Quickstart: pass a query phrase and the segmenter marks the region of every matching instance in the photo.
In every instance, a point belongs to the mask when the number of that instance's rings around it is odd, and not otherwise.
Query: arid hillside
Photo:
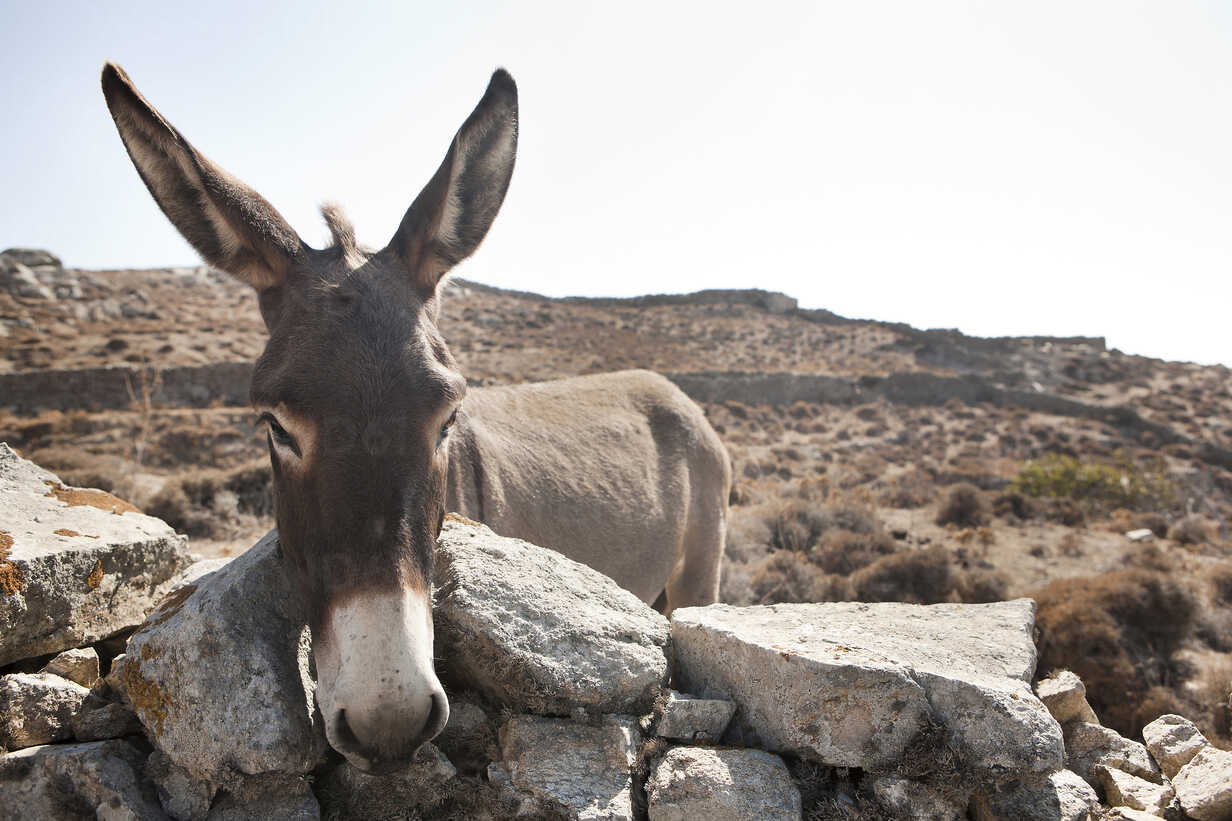
[[[1228,369],[1160,361],[1107,350],[1101,338],[977,338],[801,309],[787,296],[759,291],[719,291],[628,299],[552,299],[455,280],[447,292],[440,327],[472,385],[511,383],[636,367],[663,371],[702,405],[730,451],[735,472],[723,597],[734,603],[823,600],[980,601],[1031,595],[1039,604],[1041,674],[1066,665],[1080,674],[1103,722],[1127,734],[1172,708],[1197,720],[1217,743],[1229,744],[1232,676],[1232,386]],[[9,251],[0,256],[0,438],[72,483],[109,489],[188,534],[196,552],[229,554],[245,550],[272,524],[263,443],[246,403],[247,375],[265,337],[252,292],[207,268],[106,271],[66,270],[47,252]]]

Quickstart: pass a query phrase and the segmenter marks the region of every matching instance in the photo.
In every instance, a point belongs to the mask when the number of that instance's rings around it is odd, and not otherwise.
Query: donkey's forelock
[[[359,250],[356,239],[354,226],[345,213],[341,205],[335,202],[325,202],[320,207],[320,212],[330,232],[332,239],[330,250],[336,250],[347,256],[358,254]]]

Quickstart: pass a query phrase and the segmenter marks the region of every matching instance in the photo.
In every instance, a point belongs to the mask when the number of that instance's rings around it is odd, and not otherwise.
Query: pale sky
[[[263,193],[312,245],[328,237],[315,207],[332,198],[348,208],[363,243],[383,246],[496,68],[504,65],[518,81],[521,105],[519,158],[509,195],[488,240],[457,273],[489,284],[556,295],[627,295],[752,286],[787,292],[809,308],[983,335],[1105,335],[1113,348],[1163,358],[1232,365],[1232,4],[1191,2],[873,3],[606,3],[252,3],[32,3],[3,0],[0,70],[6,123],[0,134],[0,246],[46,247],[79,268],[196,265],[197,257],[158,211],[128,161],[99,92],[98,71],[108,57],[122,64],[146,96],[204,153]]]

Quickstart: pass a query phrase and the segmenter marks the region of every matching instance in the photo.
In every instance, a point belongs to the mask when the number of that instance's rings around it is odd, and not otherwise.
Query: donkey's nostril
[[[421,741],[428,742],[443,730],[448,721],[449,715],[448,699],[443,691],[438,689],[431,694],[432,702],[430,712],[426,721]]]

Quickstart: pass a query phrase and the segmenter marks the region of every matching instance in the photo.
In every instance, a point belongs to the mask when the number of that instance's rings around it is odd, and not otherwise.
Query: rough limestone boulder
[[[230,783],[236,776],[272,773],[302,774],[311,770],[321,759],[326,747],[321,720],[314,703],[315,685],[309,674],[310,637],[288,588],[275,532],[271,532],[243,555],[168,596],[131,637],[125,655],[116,659],[108,679],[120,692],[142,722],[151,741],[175,764],[195,779],[217,786]]]
[[[445,678],[460,683],[518,711],[566,715],[579,707],[595,713],[639,712],[648,709],[668,679],[668,624],[664,618],[606,576],[550,550],[497,535],[485,527],[451,515],[441,533],[436,559],[435,652]]]
[[[1008,781],[989,794],[978,794],[971,802],[970,815],[975,821],[1086,821],[1093,818],[1098,805],[1098,798],[1092,787],[1078,775],[1068,770],[1062,770],[1051,774],[1030,779]]]
[[[76,821],[83,818],[96,818],[111,821],[138,819],[142,821],[162,821],[167,818],[152,790],[140,777],[145,754],[128,741],[115,740],[89,743],[32,747],[0,757],[0,821]]]
[[[1206,746],[1197,752],[1189,762],[1183,766],[1172,781],[1178,800],[1186,813],[1199,821],[1232,821],[1232,753],[1212,746]]]
[[[55,475],[18,456],[8,445],[0,442],[0,665],[88,644],[140,624],[151,607],[170,587],[171,578],[190,563],[186,541],[162,521],[139,513],[131,505],[103,491],[65,487]]]
[[[668,751],[656,766],[646,785],[649,821],[692,821],[697,818],[712,821],[799,821],[802,811],[801,796],[780,756],[759,750],[700,747],[677,747]]]
[[[635,720],[626,716],[605,716],[597,726],[569,720],[531,716],[515,716],[501,728],[500,735],[502,757],[513,786],[534,796],[547,811],[578,819],[624,821],[633,819],[631,771],[640,737]]]
[[[1098,765],[1095,769],[1096,778],[1102,788],[1108,804],[1112,806],[1124,806],[1133,809],[1152,812],[1160,814],[1169,807],[1175,795],[1172,787],[1168,784],[1157,784],[1114,768]]]
[[[0,677],[0,747],[14,750],[72,738],[71,720],[90,692],[86,688],[55,675],[44,673],[31,674],[11,674]]]
[[[981,605],[931,605],[841,603],[795,604],[740,608],[723,605],[678,609],[672,618],[677,683],[693,693],[731,698],[740,706],[736,721],[769,750],[800,752],[833,766],[880,769],[892,766],[931,723],[940,725],[963,766],[992,775],[1029,772],[1047,773],[1061,768],[1064,754],[1060,727],[1029,688],[1036,658],[1032,636],[1034,604],[1030,599]]]
[[[1161,783],[1163,779],[1161,772],[1144,745],[1121,736],[1113,730],[1094,723],[1076,722],[1065,726],[1065,742],[1067,757],[1067,766],[1090,783],[1099,783],[1096,767],[1101,766],[1118,769],[1154,783]]]
[[[1189,720],[1174,714],[1165,714],[1143,728],[1143,736],[1146,747],[1165,775],[1169,778],[1174,778],[1181,768],[1186,764],[1203,748],[1208,746],[1209,742],[1197,727]]]

